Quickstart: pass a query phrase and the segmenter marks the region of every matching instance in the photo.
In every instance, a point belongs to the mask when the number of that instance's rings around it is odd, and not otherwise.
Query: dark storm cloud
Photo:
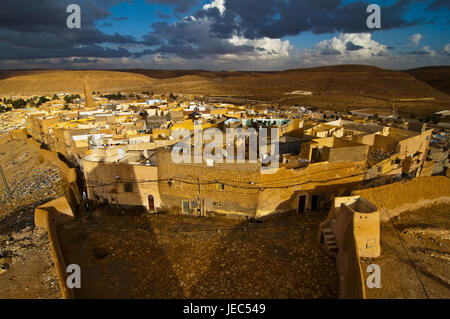
[[[69,62],[76,63],[90,63],[97,62],[100,60],[96,59],[82,58],[75,58]]]
[[[351,51],[357,51],[363,48],[363,46],[357,45],[356,45],[352,42],[350,41],[346,43],[346,50]]]
[[[158,4],[169,5],[174,6],[174,11],[176,12],[183,13],[187,13],[191,8],[197,4],[198,0],[146,0],[147,3],[152,4]]]
[[[116,49],[104,48],[98,45],[112,43],[119,47],[128,44],[134,44],[138,42],[132,37],[116,33],[112,35],[106,34],[95,27],[95,21],[107,18],[112,14],[106,8],[122,1],[116,0],[41,0],[37,1],[23,0],[2,0],[2,7],[0,11],[0,59],[29,59],[52,58],[78,56],[83,57],[124,57],[131,56],[130,52],[123,48]],[[67,29],[66,20],[69,14],[66,10],[67,6],[72,3],[81,5],[81,29]]]
[[[433,11],[445,8],[450,9],[450,0],[435,0],[431,2],[427,9],[431,11]]]
[[[244,47],[233,48],[228,41],[223,41],[236,35],[252,40],[266,37],[274,39],[297,35],[303,32],[310,31],[316,34],[340,32],[349,33],[372,32],[366,25],[366,20],[369,15],[366,8],[370,2],[357,1],[352,3],[344,4],[342,0],[323,0],[319,1],[301,0],[225,0],[225,11],[221,14],[218,8],[214,7],[199,10],[191,17],[185,18],[174,24],[160,22],[152,24],[153,31],[145,36],[144,43],[148,45],[161,45],[159,51],[184,57],[199,54],[203,55],[248,52],[255,49],[248,46]],[[418,20],[406,21],[402,16],[407,12],[408,6],[412,0],[400,0],[388,6],[381,6],[382,24],[383,30],[414,25],[423,22]],[[360,49],[360,47],[349,44],[347,50],[354,51]],[[338,53],[331,50],[322,53],[330,55],[337,55]],[[173,0],[169,1],[154,0],[159,3],[178,2]]]
[[[133,53],[133,57],[137,58],[141,57],[145,55],[150,55],[155,53],[155,50],[149,49],[145,49],[139,52]]]
[[[223,38],[230,38],[233,34],[238,33],[249,39],[255,39],[264,37],[277,38],[296,35],[302,32],[310,31],[316,34],[340,32],[349,33],[368,32],[373,30],[367,28],[366,21],[369,14],[365,11],[369,3],[361,1],[345,4],[340,0],[309,1],[305,0],[290,1],[282,0],[227,0],[225,4],[226,10],[222,16],[217,8],[200,11],[195,15],[199,18],[207,17],[214,21],[211,30],[217,36]],[[382,6],[382,29],[388,29],[413,25],[420,21],[406,21],[402,16],[407,10],[407,6],[411,0],[400,0],[389,6]]]
[[[162,45],[153,52],[157,53],[174,54],[186,59],[199,58],[210,55],[221,54],[232,54],[248,52],[253,52],[255,47],[247,45],[232,45],[229,41],[212,36],[209,30],[209,22],[206,20],[194,20],[191,18],[186,18],[177,23],[171,24],[164,22],[152,23],[153,32],[144,36],[144,43],[149,46],[160,44]]]
[[[110,7],[122,2],[134,3],[132,0],[1,0],[0,17],[0,60],[10,59],[14,60],[55,58],[60,59],[77,57],[83,61],[94,61],[98,58],[133,57],[155,54],[160,56],[173,55],[189,59],[193,58],[212,57],[225,54],[249,54],[265,51],[264,48],[247,45],[236,45],[227,40],[236,35],[252,40],[267,37],[274,39],[297,35],[308,30],[316,34],[340,32],[348,33],[371,32],[366,26],[368,0],[343,4],[343,0],[226,0],[223,15],[217,8],[201,9],[194,13],[192,17],[184,18],[176,23],[158,22],[152,24],[152,30],[139,41],[131,36],[119,34],[107,34],[96,28],[107,18],[111,18]],[[403,18],[409,4],[419,0],[398,0],[389,6],[382,6],[382,26],[383,30],[419,24],[425,22],[420,20],[408,21]],[[160,4],[172,6],[174,13],[188,14],[193,7],[199,4],[200,0],[144,0],[150,4]],[[66,8],[70,3],[80,4],[82,11],[82,28],[69,30],[66,26],[67,13]],[[448,7],[448,0],[433,0],[429,6],[430,11]],[[357,51],[359,46],[349,42],[345,45],[348,51]],[[320,53],[324,55],[338,55],[339,51],[329,49]],[[163,21],[170,17],[158,10],[157,14]],[[127,17],[120,17],[110,19],[116,21],[124,21]],[[140,52],[129,52],[130,47],[139,48]],[[267,54],[277,54],[268,49]]]
[[[32,50],[24,50],[20,47],[6,47],[2,44],[0,44],[0,60],[17,59],[17,60],[32,59],[40,59],[59,58],[75,56],[78,57],[92,57],[105,58],[128,57],[133,56],[127,49],[119,47],[118,49],[103,48],[103,47],[96,45],[91,45],[74,48],[48,49]]]

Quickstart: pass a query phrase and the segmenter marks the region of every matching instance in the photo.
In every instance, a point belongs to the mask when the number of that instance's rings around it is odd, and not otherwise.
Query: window
[[[217,183],[216,185],[217,189],[222,190],[224,190],[224,184],[220,183]]]
[[[183,200],[182,203],[182,210],[184,214],[190,214],[190,202],[188,201]]]
[[[123,188],[125,188],[125,192],[129,192],[129,193],[133,192],[133,184],[131,183],[125,183],[125,187]]]

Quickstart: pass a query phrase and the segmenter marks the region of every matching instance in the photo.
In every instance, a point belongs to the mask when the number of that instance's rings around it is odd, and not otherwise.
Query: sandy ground
[[[7,178],[13,198],[8,199],[4,190],[3,183],[0,187],[0,298],[61,298],[55,270],[53,264],[46,232],[34,227],[34,208],[41,204],[61,195],[62,190],[60,186],[61,180],[56,168],[39,163],[39,155],[37,151],[28,147],[24,140],[16,140],[0,146],[0,162]]]
[[[318,224],[326,217],[325,213],[301,216],[289,216],[258,224],[247,224],[240,221],[217,219],[194,218],[187,216],[173,215],[111,216],[100,216],[73,222],[58,230],[66,262],[78,264],[81,268],[82,288],[76,291],[76,297],[80,298],[337,298],[337,278],[334,260],[326,255],[316,242]]]
[[[381,257],[367,260],[362,263],[363,272],[368,275],[365,271],[369,264],[378,264],[381,268],[381,280],[382,288],[367,289],[367,298],[422,298],[450,299],[450,211],[448,205],[442,204],[403,213],[394,220],[395,228],[391,222],[383,223],[381,227]]]

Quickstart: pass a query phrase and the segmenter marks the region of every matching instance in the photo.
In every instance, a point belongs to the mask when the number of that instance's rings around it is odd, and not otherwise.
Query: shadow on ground
[[[326,214],[299,215],[288,216],[258,224],[232,220],[197,218],[177,215],[105,216],[86,218],[64,225],[58,231],[66,263],[80,265],[82,274],[82,288],[76,291],[76,297],[81,298],[337,298],[337,278],[334,260],[326,256],[316,241],[318,225]]]

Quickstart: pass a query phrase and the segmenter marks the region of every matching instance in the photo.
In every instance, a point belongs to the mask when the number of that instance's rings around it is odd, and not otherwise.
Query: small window
[[[198,202],[196,201],[191,201],[191,207],[195,209],[196,208],[198,207]]]
[[[125,187],[123,188],[125,188],[125,192],[129,192],[129,193],[133,192],[133,184],[131,183],[125,183]]]
[[[190,214],[190,202],[188,201],[183,200],[182,203],[182,209],[184,214]]]
[[[216,185],[217,189],[222,190],[224,190],[224,184],[220,183],[217,183]]]

